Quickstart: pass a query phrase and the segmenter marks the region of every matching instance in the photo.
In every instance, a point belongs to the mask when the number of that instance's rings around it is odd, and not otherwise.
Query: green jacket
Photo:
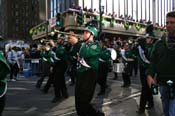
[[[155,72],[157,74],[157,78],[158,82],[163,83],[164,83],[168,80],[173,80],[175,83],[175,50],[172,50],[168,49],[167,45],[166,44],[165,40],[158,40],[155,44],[153,48],[151,59],[151,63],[148,69],[147,74],[148,75],[154,76]]]
[[[125,50],[125,53],[124,51],[123,53],[121,49],[121,53],[120,53],[122,57],[122,60],[124,64],[127,63],[134,62],[132,61],[126,61],[126,60],[123,56],[122,54],[124,53],[125,57],[128,58],[133,59],[134,60],[136,56],[135,55],[134,51],[131,49],[127,50]]]
[[[43,61],[50,64],[54,63],[54,57],[53,59],[54,55],[53,51],[49,50],[51,51],[41,51],[40,55],[42,60]]]
[[[138,48],[142,46],[138,46],[137,49],[136,55],[138,59],[139,65],[144,66],[142,67],[148,68],[150,64],[150,59],[152,52],[153,48],[153,44],[147,44],[146,43],[145,48],[146,49]]]
[[[111,54],[110,50],[106,49],[108,48],[103,48],[100,53],[100,54],[99,58],[100,56],[99,61],[104,62],[110,63],[111,58]]]
[[[81,72],[89,70],[91,68],[97,71],[99,66],[99,57],[101,52],[101,48],[98,42],[89,42],[91,43],[86,43],[81,46],[79,54],[80,56],[80,60],[81,58],[80,63],[83,58],[84,60],[90,67],[83,66],[82,63],[78,68],[78,72]]]
[[[68,58],[68,53],[64,44],[58,44],[56,51],[56,57],[58,58],[62,61],[67,62]]]
[[[3,54],[0,50],[0,95],[1,97],[2,93],[4,93],[6,87],[7,81],[7,76],[10,72],[10,67],[8,63],[7,62],[7,61],[3,55]]]

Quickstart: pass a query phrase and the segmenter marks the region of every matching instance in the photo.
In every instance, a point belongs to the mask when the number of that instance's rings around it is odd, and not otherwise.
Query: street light
[[[101,6],[101,14],[105,13],[104,12],[104,6]]]

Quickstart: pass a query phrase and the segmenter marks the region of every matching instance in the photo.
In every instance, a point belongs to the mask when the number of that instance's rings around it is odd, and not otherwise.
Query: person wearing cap
[[[0,116],[1,116],[5,106],[5,97],[7,89],[7,75],[10,74],[10,67],[8,63],[7,62],[7,61],[4,56],[2,51],[0,51]]]
[[[171,11],[166,14],[166,32],[167,30],[166,36],[165,36],[161,39],[157,41],[156,42],[153,48],[152,55],[150,61],[150,65],[147,71],[147,81],[150,88],[151,88],[151,85],[158,84],[159,86],[159,90],[161,97],[163,109],[163,112],[164,116],[175,116],[175,69],[175,61],[174,63],[175,55],[175,11]],[[155,82],[154,77],[155,73],[157,76],[156,75],[156,80]]]
[[[78,116],[104,116],[104,113],[100,112],[102,111],[97,111],[92,105],[91,103],[90,103],[93,97],[96,85],[98,72],[99,62],[100,61],[98,61],[101,50],[100,46],[98,42],[95,42],[95,38],[97,38],[97,29],[94,27],[90,27],[90,26],[86,28],[85,29],[83,33],[83,42],[79,52],[78,58],[79,64],[77,71],[77,75],[75,89],[75,105]]]
[[[111,59],[111,53],[109,49],[107,49],[107,42],[104,40],[102,40],[100,45],[101,45],[102,50],[101,51],[99,61],[99,68],[98,79],[98,83],[100,86],[100,93],[99,91],[98,96],[103,95],[105,94],[105,90],[107,86],[106,82],[107,78],[107,75],[109,70],[109,66]]]
[[[138,59],[140,72],[140,78],[142,87],[141,91],[140,102],[139,108],[137,112],[138,113],[140,114],[145,112],[145,109],[149,109],[153,107],[154,105],[152,92],[148,85],[146,78],[146,71],[150,64],[150,59],[153,48],[154,43],[156,39],[155,40],[155,36],[153,30],[153,25],[148,25],[146,31],[147,31],[145,37],[142,37],[137,40],[138,44],[137,48],[136,49],[136,54]]]
[[[36,88],[40,88],[41,87],[43,82],[45,78],[45,77],[50,76],[50,71],[49,70],[51,65],[54,63],[53,58],[53,54],[51,50],[51,46],[49,45],[44,45],[43,44],[42,49],[40,53],[40,55],[42,62],[42,72],[41,77],[37,80],[36,87]],[[44,93],[47,93],[47,90],[43,90]]]
[[[47,46],[51,49],[48,51],[48,55],[46,63],[49,64],[49,72],[47,73],[48,75],[48,79],[46,83],[41,91],[46,94],[53,83],[53,70],[54,64],[57,60],[58,58],[56,56],[56,52],[55,54],[56,50],[56,47],[54,42],[51,38],[49,41],[49,46]]]
[[[126,42],[127,43],[123,43],[123,47],[120,52],[122,60],[122,62],[124,65],[124,71],[122,73],[123,85],[120,87],[128,88],[130,86],[131,82],[130,77],[132,75],[131,71],[132,73],[132,65],[136,56],[135,56],[134,52],[130,47],[128,43]]]
[[[68,37],[68,43],[72,44],[71,45],[71,47],[68,54],[69,54],[68,61],[69,59],[69,74],[71,79],[71,83],[70,86],[74,85],[75,83],[76,74],[77,64],[77,60],[78,56],[77,55],[81,46],[82,41],[81,43],[80,41],[76,36],[74,33],[75,32],[69,32]]]
[[[64,38],[65,37],[61,36],[59,38],[58,36],[57,42],[56,55],[57,59],[55,63],[54,62],[53,73],[53,82],[54,92],[55,94],[53,99],[52,102],[53,103],[57,102],[63,98],[68,98],[67,88],[66,86],[65,79],[65,75],[64,77],[67,67],[68,51],[66,50],[66,46],[64,44]]]

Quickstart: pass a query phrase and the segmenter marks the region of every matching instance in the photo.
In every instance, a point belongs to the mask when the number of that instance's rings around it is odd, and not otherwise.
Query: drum
[[[118,73],[123,73],[124,71],[124,64],[122,63],[114,63],[113,66],[113,72]]]
[[[114,48],[108,48],[109,51],[110,49],[111,54],[111,58],[112,60],[116,60],[117,56],[117,53]]]

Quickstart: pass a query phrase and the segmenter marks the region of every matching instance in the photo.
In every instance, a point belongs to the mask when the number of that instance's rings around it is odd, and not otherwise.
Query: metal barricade
[[[24,60],[23,65],[23,69],[22,73],[24,77],[38,76],[41,72],[40,68],[41,70],[41,60],[39,59],[32,59],[28,58]]]

